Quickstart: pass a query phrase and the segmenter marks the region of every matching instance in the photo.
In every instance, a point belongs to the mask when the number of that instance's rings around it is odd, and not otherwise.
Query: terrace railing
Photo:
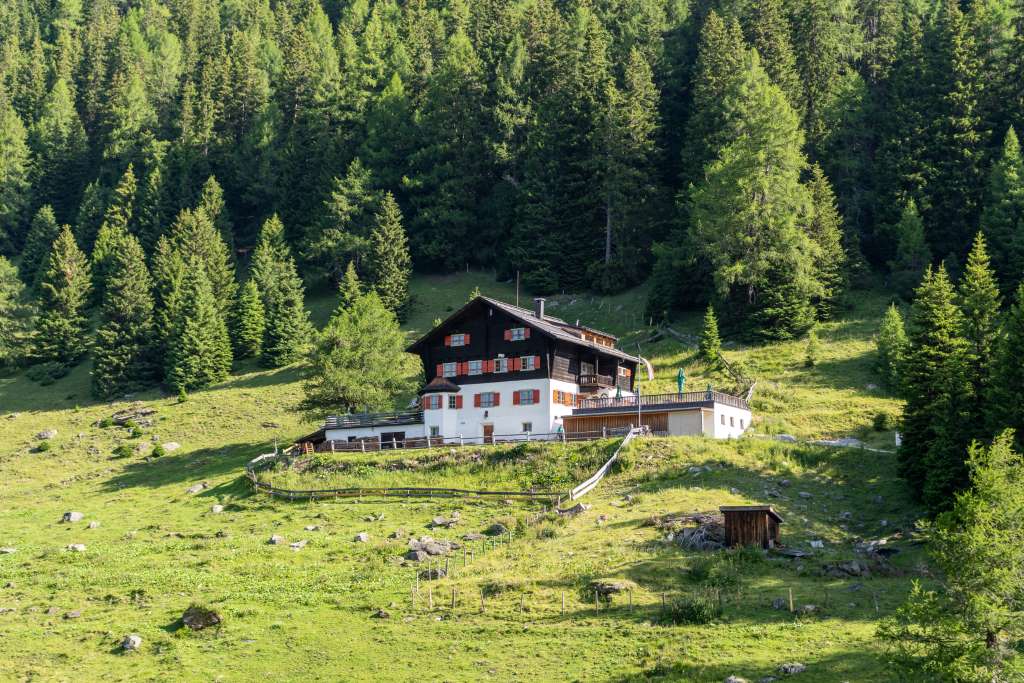
[[[619,408],[628,409],[636,409],[638,405],[638,398],[640,407],[649,406],[679,404],[698,404],[715,402],[746,410],[751,409],[746,401],[738,397],[712,390],[713,391],[702,391],[675,393],[655,394],[606,398],[582,399],[578,401],[578,411],[585,414],[586,410],[603,410]]]
[[[585,441],[622,436],[630,432],[629,428],[582,432],[530,433],[467,437],[413,437],[402,439],[379,440],[373,437],[351,441],[325,441],[316,446],[316,452],[373,452],[385,450],[412,449],[424,449],[444,447],[502,444],[537,441],[553,441],[570,442]]]

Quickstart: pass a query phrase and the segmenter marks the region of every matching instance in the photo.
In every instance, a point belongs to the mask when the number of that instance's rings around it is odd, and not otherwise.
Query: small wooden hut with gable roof
[[[779,544],[780,532],[780,526],[783,520],[771,505],[752,505],[750,506],[721,506],[720,510],[724,516],[726,543],[727,547],[746,545],[755,545],[764,548],[772,548]]]

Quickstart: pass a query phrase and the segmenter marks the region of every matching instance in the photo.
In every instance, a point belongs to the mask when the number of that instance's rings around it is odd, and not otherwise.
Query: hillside
[[[378,679],[627,680],[644,676],[717,682],[734,673],[755,681],[789,660],[808,665],[800,681],[883,680],[886,661],[873,637],[876,622],[902,599],[921,552],[898,540],[892,577],[821,577],[821,563],[854,559],[853,542],[909,532],[916,514],[895,474],[893,454],[817,447],[755,439],[723,444],[694,439],[644,439],[628,450],[622,470],[607,479],[585,501],[594,507],[571,520],[542,522],[486,555],[474,545],[475,559],[464,568],[456,551],[454,577],[434,583],[435,612],[426,612],[426,585],[415,611],[409,603],[415,570],[398,564],[407,541],[387,538],[395,530],[452,539],[540,511],[528,504],[445,500],[287,502],[254,495],[240,474],[245,461],[310,429],[291,409],[302,391],[296,367],[268,372],[244,365],[229,381],[180,402],[174,397],[151,391],[131,398],[157,411],[135,439],[123,428],[98,426],[121,406],[89,399],[87,363],[54,384],[43,388],[21,375],[0,378],[0,546],[17,549],[0,557],[0,671],[16,680],[128,679],[249,680],[257,677],[362,680]],[[857,306],[822,327],[819,364],[805,369],[803,343],[727,346],[725,355],[758,381],[755,430],[810,438],[856,436],[880,445],[892,444],[892,434],[871,432],[873,415],[897,410],[899,404],[871,385],[871,338],[886,299],[880,294],[860,297]],[[773,502],[783,516],[783,542],[809,550],[808,540],[824,541],[814,558],[797,561],[718,553],[712,562],[665,541],[667,531],[646,525],[651,516],[713,510],[721,504]],[[552,314],[610,329],[628,349],[653,333],[633,312],[642,291],[611,298],[556,297],[548,303]],[[514,299],[513,289],[473,273],[413,281],[418,305],[407,327],[413,335],[458,306],[476,285],[491,296]],[[508,453],[511,482],[552,473],[555,482],[585,472],[613,446],[601,443],[548,451],[540,446]],[[707,625],[660,625],[660,603],[714,585],[721,587],[724,614]],[[644,391],[673,389],[679,365],[698,387],[708,381],[690,349],[672,340],[640,346],[656,366],[656,379]],[[192,633],[176,622],[191,602],[214,608],[225,618],[221,630]],[[633,589],[633,612],[622,595],[596,611],[587,588],[592,579],[626,580]],[[478,466],[438,467],[438,478],[459,484],[494,481]],[[792,588],[796,607],[813,603],[815,612],[799,617],[770,608]],[[459,511],[461,519],[452,530],[427,530],[431,518]],[[141,652],[119,655],[116,644],[129,632],[143,637]],[[153,460],[143,456],[153,438],[181,447]],[[334,305],[329,295],[312,300],[313,317],[321,323]],[[266,543],[272,534],[309,543],[299,551]],[[696,336],[700,317],[672,321],[675,331]],[[388,479],[383,457],[362,463],[377,480]],[[57,429],[49,450],[39,452],[37,432]],[[84,513],[83,521],[62,525],[60,516],[70,510]],[[119,442],[143,452],[114,457]],[[192,495],[186,490],[202,481],[210,486]],[[451,587],[457,588],[457,609],[450,611]],[[64,548],[79,542],[87,547],[81,554]],[[352,541],[360,531],[370,534],[366,544]],[[486,610],[480,614],[480,590],[487,592]],[[391,618],[371,618],[382,607]]]

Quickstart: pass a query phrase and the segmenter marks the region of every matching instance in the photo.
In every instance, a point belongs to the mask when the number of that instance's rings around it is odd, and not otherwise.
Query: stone
[[[747,683],[747,680],[741,677],[733,675],[731,675],[725,679],[724,683]]]
[[[619,581],[598,580],[591,583],[592,590],[596,591],[601,597],[607,597],[614,594],[618,594],[627,591],[630,585],[625,582]]]
[[[820,549],[824,548],[824,543],[819,540],[810,540],[809,543],[810,547],[816,549]]]
[[[874,391],[878,389],[878,385],[873,383],[868,383],[865,388],[869,391]]]
[[[0,554],[12,554],[18,551],[17,550],[17,549],[13,547],[0,547]]]
[[[369,541],[369,537],[368,533],[364,532],[359,532],[354,538],[355,542],[365,543]]]
[[[208,482],[204,481],[193,485],[185,491],[189,494],[196,494],[208,488],[209,486]]]
[[[812,604],[807,604],[800,607],[799,612],[802,614],[812,614],[818,611],[817,606]]]
[[[215,626],[220,624],[222,620],[221,616],[215,611],[196,605],[191,605],[182,615],[182,622],[192,630],[197,631],[211,626]]]
[[[289,546],[291,549],[297,551],[302,549],[308,544],[308,540],[301,540],[291,543]]]
[[[55,606],[51,606],[46,610],[46,614],[49,616],[54,616],[60,613],[60,609],[59,608]]]
[[[792,435],[788,434],[779,434],[775,436],[776,440],[789,443],[796,443],[797,441],[796,437]]]
[[[317,525],[308,525],[304,527],[305,532],[306,531],[318,531],[322,528],[321,527]]]
[[[176,442],[167,442],[163,444],[163,449],[166,453],[170,453],[180,449],[181,445]]]
[[[96,521],[91,521],[88,525],[89,530],[90,529],[95,529],[101,527],[100,522]]]
[[[403,528],[397,529],[389,535],[389,539],[403,539],[408,536],[408,532]]]
[[[734,487],[731,487],[729,490],[731,495],[737,495],[741,492],[740,491]]]
[[[469,542],[486,540],[487,536],[486,535],[478,533],[467,533],[462,536],[462,540]]]
[[[779,483],[779,486],[784,487],[789,487],[791,484],[790,480],[786,479],[782,479]]]
[[[138,634],[130,634],[124,638],[120,644],[121,649],[125,651],[136,651],[141,647],[143,640]]]
[[[216,504],[211,507],[211,512],[215,514],[218,514],[223,513],[224,509],[224,505]]]
[[[807,667],[803,664],[798,662],[788,663],[784,664],[779,667],[780,672],[787,675],[793,675],[805,672]]]
[[[268,544],[275,545],[279,545],[285,543],[285,538],[279,535],[274,534],[276,535],[272,535],[268,541]]]
[[[67,523],[71,523],[80,521],[84,518],[84,514],[80,512],[74,511],[70,511],[64,513],[62,517],[62,522]]]
[[[798,497],[805,499],[809,499],[813,497],[811,493],[803,491],[802,491],[798,493]]]
[[[391,616],[388,612],[383,609],[377,609],[372,613],[371,617],[378,619],[387,619]]]
[[[69,544],[66,549],[73,552],[85,552],[87,547],[83,544]]]
[[[447,575],[445,570],[439,567],[437,568],[427,569],[420,571],[418,575],[421,580],[438,580],[443,578]]]
[[[55,429],[47,429],[36,434],[35,436],[37,440],[47,440],[55,438],[59,432]]]
[[[426,552],[422,550],[409,550],[404,556],[405,560],[420,562],[427,560],[430,556]]]
[[[591,508],[591,506],[581,502],[569,508],[556,510],[559,515],[570,516],[575,516],[587,511]]]
[[[498,523],[494,523],[486,529],[483,533],[489,536],[500,536],[504,535],[508,533],[508,528],[504,524]],[[582,503],[577,506],[578,507],[582,505]]]
[[[80,618],[81,614],[81,610],[70,610],[64,614],[64,619],[68,620]]]
[[[788,601],[784,598],[774,598],[771,605],[773,610],[784,610],[788,608]]]
[[[429,526],[432,528],[450,528],[456,525],[460,519],[457,515],[450,518],[446,518],[442,516],[437,516],[432,519]]]
[[[446,554],[447,550],[445,546],[436,542],[428,542],[423,544],[422,550],[432,556],[438,556]]]

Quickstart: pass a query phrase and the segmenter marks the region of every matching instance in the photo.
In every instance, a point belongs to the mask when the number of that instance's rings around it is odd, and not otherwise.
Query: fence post
[[[432,586],[428,586],[428,609],[432,611],[433,607]]]
[[[789,600],[789,609],[790,613],[794,612],[794,607],[793,592],[791,586],[788,590]]]
[[[563,590],[561,593],[561,613],[563,617],[565,613],[565,593]]]
[[[426,437],[426,441],[427,449],[430,449],[431,447],[430,436],[429,432]]]
[[[521,593],[520,609],[519,611],[521,616],[524,612],[525,600],[525,594]]]
[[[451,607],[451,611],[452,609],[453,613],[456,607],[456,589],[453,585],[452,590]]]
[[[480,590],[480,612],[483,613],[485,612],[485,600],[484,591],[482,587]]]
[[[366,449],[365,446],[365,440],[361,439],[360,440],[361,450],[364,454]]]

